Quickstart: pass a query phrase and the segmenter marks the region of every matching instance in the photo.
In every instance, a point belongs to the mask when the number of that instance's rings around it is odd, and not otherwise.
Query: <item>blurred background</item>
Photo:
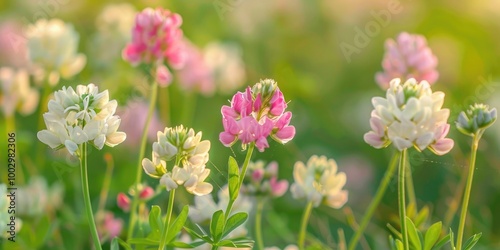
[[[447,0],[436,1],[358,0],[286,0],[214,0],[168,1],[142,0],[129,4],[122,1],[32,0],[7,0],[0,2],[0,67],[20,68],[28,66],[22,48],[26,41],[23,28],[41,18],[58,18],[73,25],[79,36],[78,52],[86,54],[87,62],[81,73],[67,79],[61,79],[51,92],[66,86],[94,83],[102,90],[109,89],[111,99],[117,99],[122,117],[122,130],[127,132],[127,141],[116,147],[90,151],[89,168],[91,195],[95,209],[99,204],[125,222],[129,216],[116,205],[116,194],[127,191],[134,181],[137,164],[139,138],[142,128],[139,120],[144,119],[147,109],[148,79],[141,70],[122,60],[121,51],[130,38],[130,30],[136,13],[146,7],[163,7],[180,14],[183,19],[182,29],[198,55],[192,62],[196,71],[176,72],[172,86],[160,89],[153,129],[162,130],[166,126],[184,125],[203,132],[203,138],[213,142],[210,153],[211,182],[215,188],[213,194],[227,181],[225,172],[228,155],[233,155],[242,163],[245,154],[237,144],[231,148],[224,147],[217,138],[222,129],[220,107],[227,104],[234,93],[265,78],[272,78],[277,81],[293,114],[292,123],[297,131],[295,138],[284,146],[272,141],[265,153],[254,153],[253,160],[278,161],[280,178],[293,182],[292,172],[295,161],[306,161],[311,155],[325,155],[336,160],[341,171],[346,172],[349,201],[343,209],[336,210],[323,205],[313,211],[308,230],[311,235],[328,246],[335,248],[339,241],[338,229],[342,229],[348,242],[354,232],[346,219],[353,214],[358,223],[373,196],[394,151],[392,147],[380,151],[363,142],[363,134],[368,131],[372,97],[385,95],[375,81],[375,74],[382,70],[381,62],[384,55],[384,41],[405,31],[424,35],[438,60],[439,79],[432,89],[447,93],[444,106],[451,109],[451,128],[449,137],[455,140],[455,147],[448,155],[438,157],[427,151],[420,153],[410,150],[410,159],[419,209],[427,205],[430,209],[430,222],[442,221],[456,231],[459,219],[448,211],[456,202],[462,175],[467,168],[471,139],[457,132],[454,123],[458,113],[474,102],[484,102],[500,108],[500,2],[484,0],[455,2]],[[15,128],[17,143],[17,185],[21,186],[19,215],[23,224],[18,236],[20,249],[90,249],[79,181],[78,160],[62,150],[55,152],[37,140],[36,132],[45,127],[40,125],[40,105],[36,104],[31,112],[15,113]],[[478,232],[484,233],[476,249],[500,249],[500,123],[496,122],[485,134],[479,148],[466,237]],[[267,202],[263,224],[265,245],[283,247],[295,241],[305,202],[295,201],[288,192],[284,197]],[[387,249],[389,232],[386,226],[397,214],[397,186],[394,178],[366,233],[366,240],[358,249]],[[106,171],[110,165],[114,165],[108,196],[102,201],[98,201]],[[168,196],[164,194],[148,202],[165,208]],[[43,88],[32,74],[29,85],[42,96]],[[6,152],[7,132],[1,132],[1,152]],[[2,153],[1,181],[5,183],[7,170]],[[158,181],[144,176],[144,183],[155,187]],[[153,131],[146,153],[148,158],[155,135]],[[1,131],[7,131],[7,122],[2,114]],[[191,202],[192,196],[186,194],[177,201]],[[380,20],[381,10],[390,13],[389,18]],[[376,27],[367,34],[365,27],[375,22]],[[342,49],[342,44],[351,46],[349,53]],[[253,224],[251,219],[247,225],[251,236]],[[360,32],[364,33],[365,39],[359,39]],[[2,100],[6,97],[3,89]]]

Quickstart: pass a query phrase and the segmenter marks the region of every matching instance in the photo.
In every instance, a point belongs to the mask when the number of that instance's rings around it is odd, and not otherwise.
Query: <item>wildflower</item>
[[[442,108],[445,94],[441,92],[432,92],[430,86],[426,81],[418,82],[414,79],[409,79],[403,84],[400,83],[400,79],[392,79],[390,88],[387,91],[386,98],[378,97],[373,97],[372,102],[374,109],[371,114],[370,123],[372,130],[364,135],[364,141],[376,148],[381,148],[386,147],[392,143],[400,151],[413,146],[420,151],[428,148],[437,155],[443,155],[450,151],[454,144],[453,140],[445,137],[448,133],[450,126],[447,122],[450,111]]]
[[[113,213],[108,211],[104,211],[97,214],[96,219],[98,226],[99,237],[102,241],[112,239],[120,235],[121,232],[123,228],[123,224],[124,224],[123,220],[119,218],[115,218],[114,214]]]
[[[118,108],[117,112],[120,116],[122,121],[121,129],[127,134],[127,139],[125,143],[130,146],[139,145],[147,116],[148,107],[148,103],[142,100],[133,100],[128,102],[124,108]],[[147,136],[150,141],[154,141],[157,137],[157,131],[161,130],[164,127],[158,116],[158,112],[154,112],[150,122]]]
[[[348,192],[342,189],[346,182],[346,175],[342,172],[337,172],[337,163],[332,159],[328,159],[324,156],[313,156],[308,160],[307,165],[299,161],[295,164],[293,173],[295,182],[292,184],[291,188],[292,196],[296,199],[302,199],[304,198],[313,203],[313,206],[316,207],[323,203],[333,208],[340,208],[347,202],[348,196]]]
[[[210,193],[213,188],[211,184],[204,182],[211,171],[204,166],[208,162],[209,156],[210,142],[207,140],[201,141],[202,132],[195,133],[193,129],[185,128],[181,125],[173,128],[165,128],[164,132],[158,132],[158,141],[153,143],[152,159],[143,158],[142,165],[144,170],[151,177],[160,179],[160,184],[164,185],[168,191],[175,189],[180,185],[184,185],[187,191],[196,195],[202,195]],[[167,170],[167,161],[175,160],[175,164],[172,168],[171,171]]]
[[[134,26],[132,29],[132,41],[125,48],[122,53],[124,59],[135,66],[141,63],[149,64],[153,64],[155,68],[157,81],[162,86],[169,86],[171,78],[166,76],[166,72],[162,65],[167,62],[173,69],[179,69],[183,67],[185,62],[186,57],[183,46],[183,34],[181,29],[182,19],[180,15],[161,8],[154,9],[150,8],[146,8],[136,16]]]
[[[24,36],[23,31],[23,26],[18,22],[12,19],[4,19],[0,24],[0,55],[2,55],[0,58],[0,65],[10,67],[21,69],[21,68],[28,69],[31,65],[29,64],[27,42]]]
[[[0,104],[6,117],[13,116],[16,109],[23,115],[28,115],[34,112],[38,104],[39,94],[37,90],[30,87],[28,73],[24,70],[15,70],[11,68],[3,67],[0,70],[0,89],[1,93],[0,98]]]
[[[53,85],[57,84],[59,77],[69,78],[80,72],[86,64],[86,56],[77,52],[79,36],[71,24],[65,24],[62,20],[56,19],[47,20],[45,19],[40,19],[33,25],[29,26],[27,30],[29,58],[32,62],[45,70],[50,77],[49,83]]]
[[[189,91],[198,91],[202,94],[207,96],[213,94],[215,87],[215,83],[213,75],[211,70],[208,66],[204,60],[203,56],[202,51],[189,41],[185,40],[184,42],[184,46],[186,54],[186,59],[184,67],[178,71],[179,82],[182,89]]]
[[[271,136],[274,140],[283,144],[291,140],[295,134],[295,127],[289,125],[292,115],[291,111],[285,112],[287,104],[282,93],[279,89],[276,82],[271,79],[262,80],[251,88],[246,89],[245,93],[239,92],[234,95],[231,102],[231,106],[224,105],[221,110],[223,117],[224,132],[220,133],[219,138],[222,143],[227,147],[232,146],[237,140],[241,140],[244,149],[248,143],[254,143],[260,152],[269,146],[266,137]]]
[[[117,203],[118,207],[122,209],[123,211],[128,212],[130,210],[130,206],[131,202],[129,197],[124,193],[119,193],[117,196]]]
[[[430,84],[435,83],[438,78],[439,74],[436,69],[438,61],[436,56],[432,53],[431,49],[427,46],[427,42],[424,36],[404,32],[399,34],[396,41],[389,39],[385,42],[385,46],[386,50],[382,64],[384,71],[376,74],[376,81],[384,90],[390,87],[390,81],[395,78],[400,78],[403,80],[414,78],[419,82],[426,80]]]
[[[478,133],[482,133],[485,129],[489,127],[496,121],[497,117],[497,110],[494,108],[490,109],[488,105],[482,104],[475,104],[470,106],[468,110],[463,111],[459,114],[458,119],[456,123],[457,129],[465,135],[474,136]]]
[[[279,197],[283,195],[288,189],[288,181],[284,180],[278,181],[277,177],[278,173],[278,164],[274,162],[269,163],[266,168],[264,168],[265,164],[263,161],[259,161],[255,162],[251,162],[248,167],[249,169],[249,173],[246,177],[247,183],[243,188],[243,192],[248,194],[257,195],[262,195],[266,196]]]
[[[218,91],[224,94],[232,93],[245,83],[246,77],[245,67],[240,50],[236,45],[223,43],[213,42],[204,47],[203,59],[210,72],[211,72]]]
[[[50,100],[48,106],[49,111],[43,115],[47,129],[38,132],[37,136],[40,141],[55,149],[66,147],[71,154],[74,154],[78,148],[78,145],[89,142],[99,149],[103,148],[104,144],[113,147],[124,141],[126,137],[125,133],[117,131],[121,121],[119,117],[114,114],[118,103],[114,100],[109,101],[108,91],[98,92],[98,87],[93,84],[86,85],[77,85],[76,91],[71,87],[54,92],[54,99]]]

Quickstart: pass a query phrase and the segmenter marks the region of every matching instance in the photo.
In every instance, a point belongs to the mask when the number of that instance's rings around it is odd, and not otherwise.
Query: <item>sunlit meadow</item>
[[[220,249],[313,250],[317,249],[466,250],[500,250],[500,124],[496,121],[500,98],[500,3],[493,1],[409,1],[387,0],[366,1],[246,0],[142,1],[10,0],[0,2],[0,215],[0,249],[113,249]]]

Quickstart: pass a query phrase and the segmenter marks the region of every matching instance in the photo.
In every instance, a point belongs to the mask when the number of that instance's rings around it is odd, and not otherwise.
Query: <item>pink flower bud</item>
[[[272,195],[275,197],[279,197],[281,196],[287,191],[289,183],[285,180],[277,181],[277,178],[275,177],[271,177],[271,180],[270,178],[269,183]]]
[[[126,194],[122,193],[119,193],[117,197],[117,203],[118,207],[120,207],[123,211],[128,212],[130,209],[130,202],[131,202],[129,198]]]
[[[151,187],[147,186],[140,192],[139,198],[140,197],[142,199],[147,199],[153,196],[155,192]]]

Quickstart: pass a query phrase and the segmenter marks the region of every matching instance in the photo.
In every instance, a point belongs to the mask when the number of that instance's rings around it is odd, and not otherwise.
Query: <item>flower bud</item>
[[[484,130],[490,126],[496,121],[497,115],[497,110],[494,108],[490,109],[488,105],[475,103],[475,104],[470,106],[469,109],[460,113],[456,122],[457,128],[459,131],[466,135],[473,136]]]
[[[125,194],[121,192],[121,193],[118,194],[117,199],[117,204],[122,210],[126,212],[130,210],[130,198]]]

